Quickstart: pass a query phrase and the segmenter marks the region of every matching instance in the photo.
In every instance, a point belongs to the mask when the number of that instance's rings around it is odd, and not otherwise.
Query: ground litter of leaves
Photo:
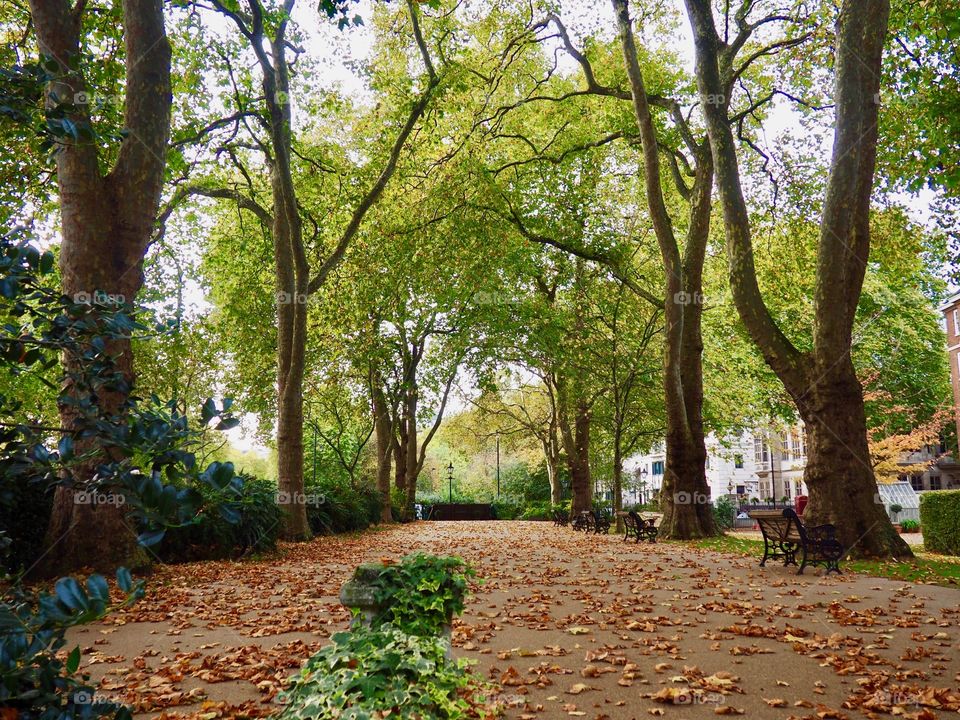
[[[148,580],[148,596],[134,607],[70,634],[83,648],[82,670],[90,674],[104,696],[130,703],[139,717],[203,719],[266,716],[281,709],[276,696],[303,661],[349,623],[349,613],[338,602],[338,590],[359,562],[400,557],[414,551],[460,555],[474,565],[481,579],[453,633],[455,655],[476,661],[475,672],[494,684],[490,700],[509,718],[704,718],[727,714],[772,719],[897,718],[923,720],[960,715],[960,590],[846,574],[825,576],[809,568],[802,577],[774,562],[760,569],[757,558],[740,558],[678,544],[623,543],[618,535],[594,536],[539,522],[422,522],[373,529],[357,536],[322,537],[305,544],[285,545],[274,557],[262,560],[209,562],[161,567]]]

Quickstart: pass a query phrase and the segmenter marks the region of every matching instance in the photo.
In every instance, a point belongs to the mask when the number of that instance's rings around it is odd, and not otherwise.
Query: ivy
[[[459,557],[440,557],[416,553],[404,557],[400,563],[386,566],[375,582],[376,600],[382,610],[371,620],[374,628],[390,625],[412,634],[425,636],[439,635],[455,615],[462,614],[468,578],[475,576],[475,571]]]

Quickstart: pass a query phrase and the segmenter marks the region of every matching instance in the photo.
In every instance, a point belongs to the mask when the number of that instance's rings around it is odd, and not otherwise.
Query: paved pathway
[[[75,634],[86,649],[84,666],[103,682],[102,691],[136,704],[144,718],[160,709],[206,719],[270,712],[280,681],[349,619],[335,598],[340,585],[361,561],[400,556],[414,550],[463,555],[484,579],[454,630],[455,654],[476,660],[478,672],[500,684],[508,718],[704,718],[737,713],[760,719],[870,717],[896,716],[920,720],[957,715],[960,693],[960,591],[851,575],[823,577],[809,568],[803,578],[782,567],[757,568],[757,559],[732,557],[672,544],[623,544],[617,536],[586,536],[546,523],[459,523],[399,525],[351,537],[320,538],[308,544],[288,547],[280,561],[202,563],[160,569],[150,581],[151,595],[129,612]]]

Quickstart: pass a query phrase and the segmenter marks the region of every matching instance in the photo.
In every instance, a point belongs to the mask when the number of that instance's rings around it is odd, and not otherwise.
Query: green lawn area
[[[960,586],[960,558],[949,556],[940,556],[925,552],[915,547],[916,558],[909,561],[871,560],[849,560],[841,562],[841,569],[845,572],[853,572],[866,575],[913,582],[931,583],[951,587]],[[720,537],[679,543],[703,549],[709,549],[728,554],[761,557],[763,550],[763,541],[758,539],[739,537],[730,534]]]

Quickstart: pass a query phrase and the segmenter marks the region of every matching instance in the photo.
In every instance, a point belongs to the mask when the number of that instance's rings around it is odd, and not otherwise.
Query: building
[[[960,438],[960,292],[949,298],[940,308],[944,316],[947,347],[950,363],[950,370],[954,404],[954,413],[957,430],[957,437]]]
[[[706,439],[707,458],[706,473],[712,500],[727,494],[747,502],[757,499],[762,502],[771,500],[792,502],[797,496],[808,494],[803,476],[806,459],[806,444],[803,426],[799,424],[789,428],[753,430],[727,436],[721,440],[711,433]],[[901,474],[898,481],[909,484],[915,492],[944,489],[960,489],[960,466],[941,446],[928,446],[903,457],[900,462],[905,468],[926,465],[925,471]],[[658,443],[647,453],[633,456],[624,463],[625,474],[623,500],[625,505],[639,503],[656,495],[662,487],[665,462],[664,443]],[[960,373],[960,364],[954,363]]]
[[[706,475],[713,499],[727,494],[737,496],[745,500],[774,498],[779,500],[785,497],[792,499],[798,494],[806,494],[802,479],[805,448],[802,430],[784,434],[765,431],[742,432],[720,438],[712,432],[706,439]],[[624,504],[638,503],[657,494],[662,487],[665,464],[665,449],[663,443],[658,443],[647,453],[634,456],[625,462],[624,469],[631,479],[624,483]]]

